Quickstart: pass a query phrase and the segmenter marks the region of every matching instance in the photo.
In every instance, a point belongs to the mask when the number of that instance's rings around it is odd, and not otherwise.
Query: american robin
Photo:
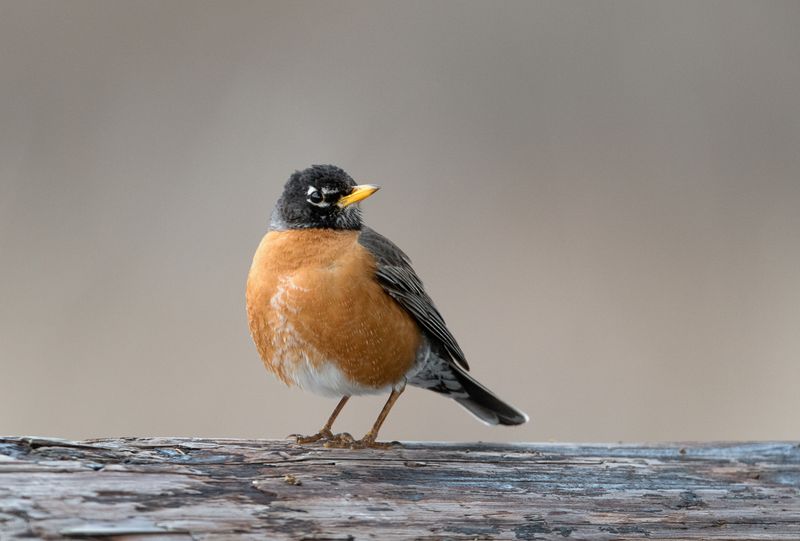
[[[340,168],[330,165],[316,165],[291,175],[272,213],[269,229],[255,253],[247,281],[246,298],[249,325],[254,342],[266,367],[285,383],[323,395],[342,398],[323,428],[316,435],[297,438],[301,444],[324,440],[328,446],[376,447],[377,433],[393,405],[408,384],[451,397],[480,420],[491,425],[518,425],[528,421],[526,414],[506,403],[469,375],[465,356],[411,265],[409,257],[388,239],[362,223],[358,202],[372,195],[379,187],[366,184],[358,185]],[[350,396],[391,392],[371,430],[358,442],[347,434],[333,435],[331,427]]]

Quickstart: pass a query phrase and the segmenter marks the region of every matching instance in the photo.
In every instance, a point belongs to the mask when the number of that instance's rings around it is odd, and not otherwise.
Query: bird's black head
[[[375,192],[379,187],[371,185],[357,185],[349,175],[341,169],[332,165],[314,165],[309,168],[293,173],[285,185],[284,190],[273,211],[270,228],[276,230],[318,228],[349,230],[357,230],[361,228],[361,217],[357,203]]]

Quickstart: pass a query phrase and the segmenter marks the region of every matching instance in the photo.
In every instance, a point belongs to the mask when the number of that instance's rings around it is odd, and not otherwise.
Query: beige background
[[[530,414],[533,421],[521,429],[488,429],[441,396],[413,389],[400,401],[383,434],[388,438],[482,440],[621,440],[798,438],[800,424],[800,2],[181,2],[3,1],[0,11],[0,433],[82,437],[106,435],[179,435],[276,437],[318,429],[335,402],[285,388],[265,372],[248,337],[243,300],[244,276],[287,174],[312,163],[338,163],[358,179],[385,187],[364,206],[367,221],[407,250],[482,381]],[[368,428],[383,399],[354,400],[338,427],[359,434]]]

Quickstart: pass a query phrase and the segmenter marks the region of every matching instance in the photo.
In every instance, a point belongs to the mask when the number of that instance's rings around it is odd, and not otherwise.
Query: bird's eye
[[[312,203],[315,204],[322,202],[323,198],[323,197],[319,192],[315,191],[314,191],[310,193],[309,192],[307,200]]]

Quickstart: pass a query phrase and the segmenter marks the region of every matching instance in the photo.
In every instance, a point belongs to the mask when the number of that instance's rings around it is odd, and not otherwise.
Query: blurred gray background
[[[243,294],[247,269],[284,181],[293,170],[315,163],[338,163],[360,181],[381,184],[383,191],[363,204],[367,222],[407,250],[482,382],[530,414],[533,422],[519,429],[485,428],[451,401],[413,388],[399,401],[382,434],[385,438],[471,440],[797,439],[800,418],[800,2],[385,2],[0,1],[0,10],[0,433],[62,436],[161,435],[275,437],[318,430],[336,402],[286,388],[265,371],[248,335]],[[384,400],[380,397],[352,400],[336,427],[359,435],[367,430]]]

